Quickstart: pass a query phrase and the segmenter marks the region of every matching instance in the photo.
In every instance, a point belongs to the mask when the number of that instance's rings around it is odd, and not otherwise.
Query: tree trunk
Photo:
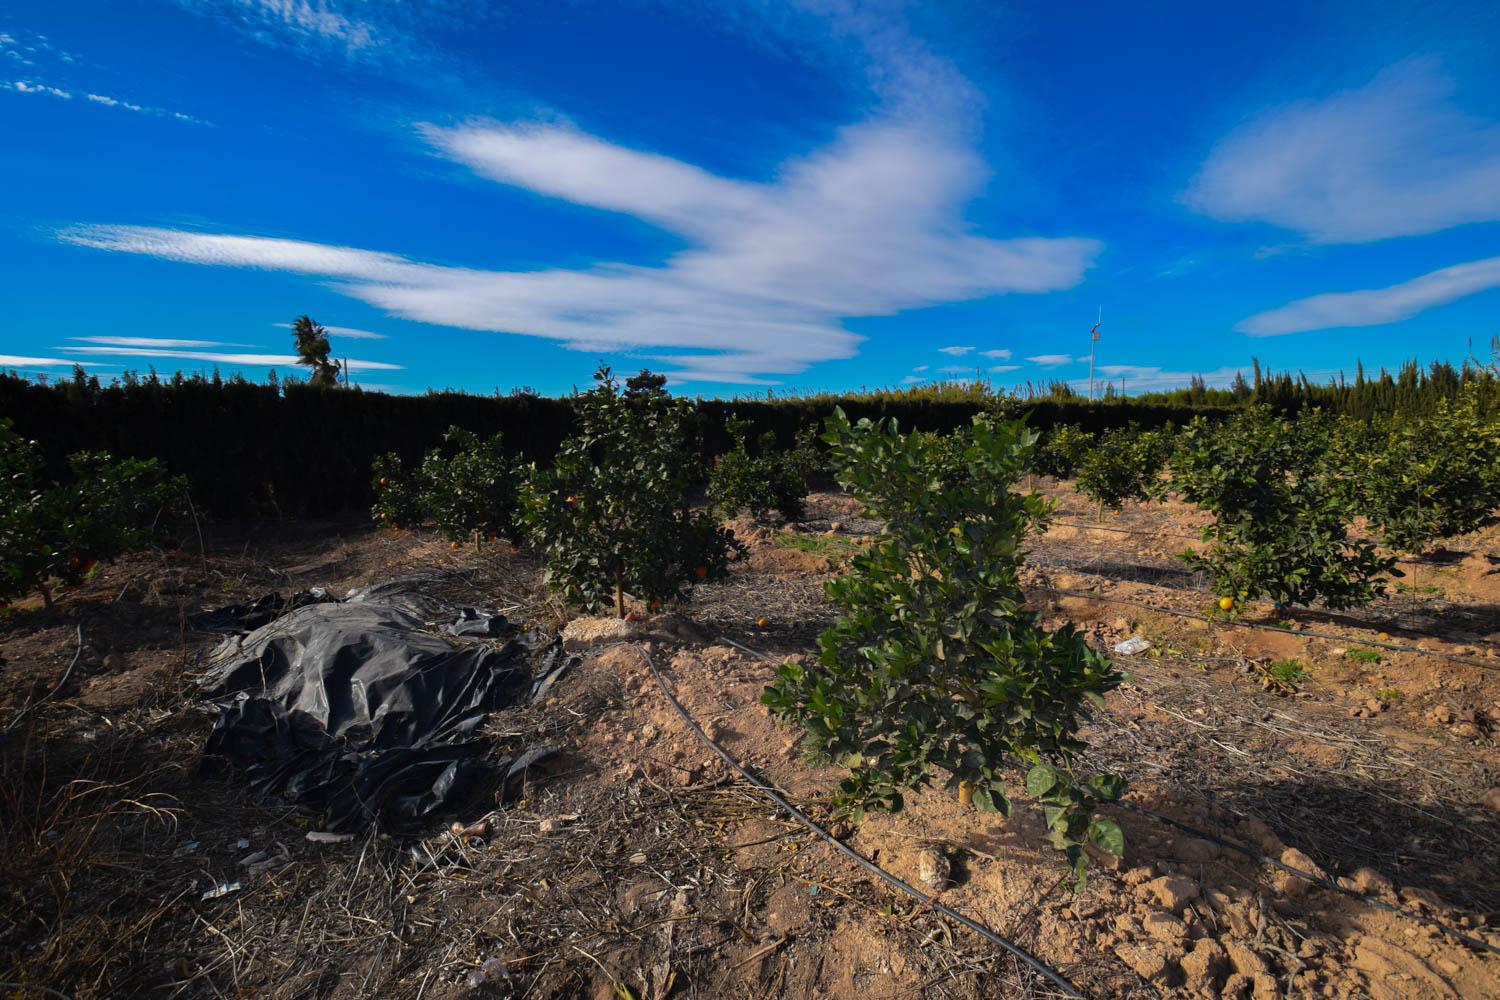
[[[973,795],[975,786],[971,781],[961,781],[958,788],[958,794],[960,805],[967,806],[972,804]]]
[[[44,602],[44,609],[46,613],[50,615],[54,610],[54,603],[52,594],[49,586],[45,583],[39,583],[38,587]]]
[[[623,620],[626,615],[624,603],[624,596],[622,574],[621,570],[617,568],[614,575],[615,579],[615,601],[617,617]]]

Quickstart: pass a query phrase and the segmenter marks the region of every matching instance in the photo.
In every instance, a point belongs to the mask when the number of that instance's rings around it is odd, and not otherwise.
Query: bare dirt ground
[[[413,570],[446,569],[449,597],[555,630],[569,617],[544,591],[530,552],[456,550],[427,534],[375,532],[358,523],[218,527],[170,552],[130,556],[63,598],[55,618],[23,603],[0,627],[0,743],[0,980],[82,997],[333,997],[847,998],[1052,996],[1049,984],[975,935],[868,876],[741,781],[685,726],[651,678],[647,655],[707,734],[822,821],[840,772],[811,756],[757,704],[775,660],[808,655],[833,617],[820,589],[875,528],[845,496],[817,493],[799,525],[735,528],[751,549],[727,582],[700,589],[694,604],[642,620],[640,645],[595,650],[540,703],[490,718],[496,753],[546,740],[562,752],[530,776],[524,800],[501,811],[478,801],[461,819],[488,819],[484,837],[308,842],[309,820],[247,795],[229,775],[202,769],[199,751],[212,719],[193,701],[191,679],[218,638],[192,629],[192,613],[237,600],[320,585],[336,593]],[[1396,911],[1316,885],[1137,811],[1110,807],[1128,836],[1125,858],[1099,864],[1083,893],[1070,890],[1060,858],[1040,842],[1041,817],[1017,787],[1010,819],[972,813],[941,787],[911,795],[903,813],[833,827],[849,845],[910,882],[935,851],[954,873],[940,899],[1039,955],[1090,997],[1500,997],[1500,958],[1431,925],[1500,947],[1500,752],[1500,529],[1468,536],[1407,569],[1401,591],[1355,614],[1249,608],[1244,619],[1282,632],[1201,620],[1212,599],[1171,555],[1194,542],[1201,516],[1176,504],[1142,506],[1105,520],[1066,487],[1043,485],[1060,503],[1057,525],[1033,546],[1033,604],[1047,621],[1078,621],[1104,648],[1137,634],[1152,648],[1120,662],[1134,677],[1087,726],[1094,759],[1131,779],[1128,802],[1329,878]],[[6,985],[6,996],[56,995]]]

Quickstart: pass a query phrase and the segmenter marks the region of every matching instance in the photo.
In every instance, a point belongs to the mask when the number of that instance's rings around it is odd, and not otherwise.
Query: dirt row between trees
[[[616,646],[588,655],[541,703],[490,718],[497,753],[545,739],[562,752],[533,774],[522,802],[487,816],[485,836],[311,843],[306,820],[250,798],[230,778],[200,774],[198,756],[210,719],[191,704],[187,681],[215,640],[188,627],[191,612],[266,592],[322,585],[337,593],[413,569],[451,569],[447,596],[557,629],[568,616],[544,591],[531,553],[455,551],[429,535],[306,524],[166,553],[132,555],[63,599],[55,622],[23,607],[0,631],[0,726],[50,690],[77,656],[67,683],[11,733],[3,748],[9,814],[0,891],[0,980],[44,985],[70,996],[447,997],[1016,997],[1053,995],[1048,984],[980,939],[867,876],[736,778],[688,729],[662,696],[636,647]],[[1168,504],[1130,510],[1101,529],[1063,493],[1062,525],[1038,542],[1028,590],[1047,621],[1078,621],[1102,648],[1141,635],[1152,648],[1120,662],[1133,676],[1086,729],[1095,759],[1132,780],[1127,800],[1498,947],[1500,775],[1493,728],[1500,717],[1500,545],[1495,531],[1471,537],[1406,578],[1412,588],[1357,616],[1248,614],[1248,620],[1420,646],[1495,664],[1496,670],[1409,652],[1351,659],[1350,644],[1161,615],[1104,599],[1203,613],[1210,602],[1189,577],[1161,573],[1197,514]],[[815,494],[802,524],[776,530],[735,525],[751,549],[726,582],[703,588],[692,606],[642,620],[639,641],[697,722],[719,743],[878,865],[913,883],[948,868],[942,900],[1037,954],[1092,997],[1500,997],[1500,958],[1430,926],[1315,885],[1145,815],[1111,806],[1127,835],[1125,857],[1097,865],[1084,892],[1071,892],[1061,858],[1041,843],[1041,817],[1017,782],[1009,820],[960,808],[951,789],[916,792],[903,812],[839,825],[821,804],[841,776],[757,703],[774,659],[808,655],[831,618],[820,588],[873,528],[843,495]]]

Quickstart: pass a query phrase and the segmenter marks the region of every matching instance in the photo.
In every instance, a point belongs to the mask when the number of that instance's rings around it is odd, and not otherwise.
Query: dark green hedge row
[[[501,432],[508,447],[527,459],[547,463],[570,428],[570,402],[531,395],[487,396],[452,393],[402,396],[292,384],[281,386],[212,378],[136,379],[107,387],[83,378],[44,385],[12,376],[0,376],[0,416],[14,420],[20,433],[39,442],[49,462],[61,467],[67,453],[101,449],[119,456],[156,457],[189,479],[198,508],[223,517],[325,515],[367,509],[372,501],[369,472],[372,458],[391,450],[410,461],[441,442],[444,431],[453,423],[482,435]],[[713,456],[729,447],[723,420],[731,411],[753,421],[756,435],[772,429],[783,446],[791,446],[799,427],[820,422],[833,411],[833,398],[700,402],[705,453]],[[1229,408],[1117,402],[1106,407],[1075,400],[1037,400],[1024,405],[1033,426],[1043,429],[1065,421],[1096,430],[1133,421],[1149,427],[1184,422],[1197,412],[1221,414]],[[906,428],[948,430],[968,423],[981,405],[978,401],[852,398],[839,401],[852,418],[894,416]]]

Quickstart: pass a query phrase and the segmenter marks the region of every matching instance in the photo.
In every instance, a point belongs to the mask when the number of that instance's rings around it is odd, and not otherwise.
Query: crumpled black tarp
[[[256,790],[280,796],[319,815],[328,830],[353,830],[372,825],[388,833],[412,834],[505,774],[497,793],[502,800],[517,791],[517,772],[551,751],[534,746],[514,760],[485,761],[488,743],[475,735],[491,710],[527,702],[569,665],[559,648],[534,631],[514,636],[498,648],[482,643],[458,643],[422,629],[440,603],[400,582],[350,597],[298,607],[245,635],[228,638],[216,649],[200,685],[220,710],[204,751],[241,767]],[[502,617],[466,610],[454,623],[485,635],[514,631]]]

